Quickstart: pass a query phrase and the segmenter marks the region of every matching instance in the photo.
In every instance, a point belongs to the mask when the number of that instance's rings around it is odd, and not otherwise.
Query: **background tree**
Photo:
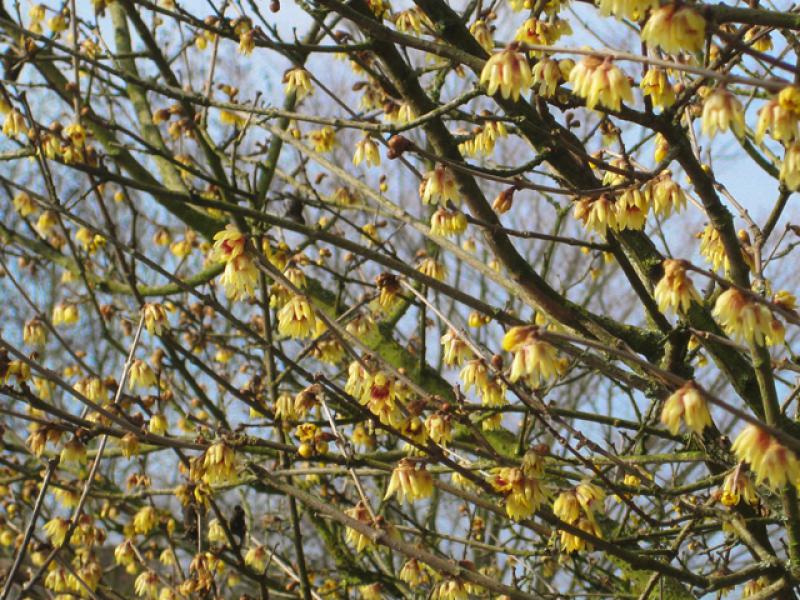
[[[131,0],[68,1],[61,4],[4,4],[0,22],[5,49],[0,154],[3,325],[0,348],[2,598],[357,598],[692,598],[732,593],[752,598],[795,598],[800,572],[798,373],[794,254],[800,233],[792,192],[800,187],[800,15],[789,5],[668,3],[645,0],[478,0],[462,3],[319,0],[315,3],[191,2]]]

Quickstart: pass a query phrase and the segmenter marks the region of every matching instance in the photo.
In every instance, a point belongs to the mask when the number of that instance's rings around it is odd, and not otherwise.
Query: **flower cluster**
[[[668,397],[664,403],[661,415],[661,421],[673,435],[677,435],[682,419],[687,428],[700,436],[706,427],[711,427],[713,423],[706,400],[701,389],[692,381],[689,381]]]
[[[669,310],[683,312],[687,312],[693,302],[702,304],[702,299],[691,281],[686,274],[686,262],[679,260],[667,259],[662,264],[665,273],[655,288],[654,296],[661,311]]]
[[[589,535],[598,538],[602,538],[602,532],[596,521],[595,511],[602,510],[605,497],[603,490],[594,484],[588,482],[584,482],[573,488],[560,493],[553,504],[553,511],[556,517]],[[584,550],[591,550],[592,546],[583,536],[561,529],[560,534],[561,549],[567,554]]]

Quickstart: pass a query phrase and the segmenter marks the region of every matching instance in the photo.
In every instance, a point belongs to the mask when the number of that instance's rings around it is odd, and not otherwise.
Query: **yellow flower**
[[[673,105],[676,99],[674,89],[670,83],[666,73],[663,69],[651,67],[647,71],[640,83],[640,87],[644,95],[650,96],[653,105],[657,108],[667,108]]]
[[[467,227],[467,219],[463,212],[456,210],[452,211],[444,208],[439,208],[431,215],[431,233],[445,237],[451,237],[459,235],[465,231]]]
[[[150,334],[161,335],[163,331],[164,326],[167,322],[167,318],[166,311],[162,305],[158,303],[146,303],[143,308],[144,313],[145,327]]]
[[[127,539],[115,547],[114,554],[116,564],[126,566],[134,564],[136,560],[136,556],[133,544],[131,540]]]
[[[225,289],[226,297],[235,301],[254,296],[254,288],[258,281],[258,271],[254,262],[248,255],[242,254],[227,262],[223,273],[220,277],[220,282]]]
[[[543,57],[533,66],[532,70],[533,86],[538,86],[537,92],[539,96],[550,97],[554,95],[558,86],[562,79],[562,73],[558,62],[548,57]]]
[[[473,354],[469,346],[453,329],[449,329],[440,339],[443,348],[442,356],[443,362],[446,366],[460,366],[467,360],[472,358]]]
[[[147,570],[141,573],[136,579],[134,583],[134,587],[135,593],[139,596],[146,596],[154,600],[157,594],[159,581],[158,576],[155,571]]]
[[[800,144],[793,143],[786,148],[784,159],[780,168],[780,179],[789,190],[796,191],[800,188]]]
[[[84,464],[87,459],[87,451],[85,445],[77,439],[74,438],[65,444],[60,454],[60,459],[63,464],[75,463],[80,464]]]
[[[583,197],[576,202],[573,211],[573,216],[578,220],[582,221],[587,230],[596,232],[602,235],[609,229],[617,229],[617,213],[615,204],[605,193],[597,197]]]
[[[38,217],[35,227],[38,233],[43,237],[47,235],[58,222],[56,214],[52,211],[45,211]]]
[[[682,387],[667,398],[664,404],[661,415],[661,421],[674,436],[680,429],[680,423],[682,418],[687,427],[698,435],[702,434],[703,430],[713,424],[707,403],[701,392],[693,382],[689,381]]]
[[[458,185],[454,174],[450,169],[442,165],[438,165],[434,170],[426,174],[420,186],[420,194],[424,203],[429,204],[438,203],[444,206],[450,201],[457,205],[460,201],[460,194]]]
[[[656,163],[660,163],[666,159],[668,155],[670,147],[668,142],[666,138],[660,133],[658,133],[655,138],[654,147],[654,159]]]
[[[669,53],[690,52],[697,52],[702,49],[705,39],[706,22],[702,15],[692,7],[669,4],[656,9],[652,12],[643,29],[641,35],[642,40],[651,46],[657,46]]]
[[[426,14],[416,7],[411,9],[402,11],[398,13],[395,19],[395,25],[399,31],[404,33],[413,32],[419,35],[423,30],[423,24],[426,28],[431,26],[430,22]]]
[[[532,386],[538,386],[541,382],[545,382],[560,376],[564,371],[566,364],[559,356],[555,347],[538,337],[538,326],[516,326],[508,330],[503,339],[502,348],[514,354],[509,378],[513,383],[523,378]]]
[[[228,224],[224,230],[217,232],[214,236],[214,243],[212,251],[209,257],[213,260],[219,262],[229,262],[243,254],[245,250],[247,240],[245,235],[239,231],[235,225]]]
[[[494,51],[494,42],[491,31],[483,19],[478,19],[470,26],[469,31],[478,42],[488,55]]]
[[[313,145],[315,152],[322,153],[330,152],[335,147],[336,143],[335,130],[330,127],[325,127],[319,130],[311,131],[308,135]]]
[[[730,507],[737,506],[742,498],[751,506],[757,506],[760,500],[756,490],[740,465],[739,465],[726,476],[720,491],[720,502],[725,506]]]
[[[702,131],[712,139],[718,131],[725,132],[730,128],[737,137],[741,137],[744,133],[745,127],[744,110],[740,101],[730,92],[724,88],[718,87],[705,98],[702,114]]]
[[[654,296],[661,311],[671,310],[676,311],[687,312],[693,301],[702,305],[702,299],[691,281],[686,274],[686,264],[680,260],[667,259],[663,261],[664,275],[660,280],[654,291]]]
[[[21,192],[14,196],[12,203],[15,209],[20,216],[24,218],[36,212],[37,206],[31,196],[25,192]]]
[[[80,315],[79,310],[77,305],[69,303],[59,303],[54,308],[52,318],[53,325],[58,325],[62,324],[67,325],[72,325],[78,322]]]
[[[422,259],[417,266],[417,270],[421,273],[429,277],[438,281],[443,281],[446,277],[447,271],[444,264],[430,257],[427,257]]]
[[[2,133],[7,136],[13,138],[26,131],[26,126],[25,119],[21,113],[16,109],[13,109],[7,113],[5,117],[2,129]]]
[[[424,423],[428,434],[431,440],[436,443],[444,446],[452,441],[452,428],[451,419],[449,415],[440,412],[436,412],[429,415]]]
[[[129,432],[122,437],[119,441],[121,452],[124,457],[129,458],[139,453],[139,441],[137,436],[133,432]]]
[[[232,448],[223,442],[217,442],[206,449],[203,459],[203,480],[210,485],[221,483],[227,483],[234,479],[236,475],[235,462],[235,454]]]
[[[47,331],[43,322],[39,319],[35,318],[26,322],[23,329],[23,339],[24,343],[30,346],[43,346],[46,342],[46,335]]]
[[[513,98],[515,101],[519,99],[521,91],[530,88],[533,81],[532,73],[526,57],[521,53],[517,52],[515,46],[510,46],[504,50],[494,54],[487,60],[480,75],[480,83],[487,86],[487,94],[491,96],[499,90],[504,99]]]
[[[561,548],[567,554],[584,550],[591,551],[592,547],[590,543],[576,535],[563,530],[559,532]],[[593,519],[586,517],[581,517],[574,524],[578,529],[597,538],[602,538],[602,532],[597,524]]]
[[[66,536],[70,527],[70,520],[56,517],[47,522],[43,527],[44,532],[48,537],[53,545],[57,547],[62,546],[66,540]]]
[[[665,170],[653,183],[650,191],[653,202],[653,209],[655,213],[665,218],[671,215],[673,211],[678,212],[684,209],[687,203],[687,196],[678,183],[673,180],[669,170]]]
[[[378,166],[381,164],[380,154],[377,146],[370,136],[365,136],[357,143],[355,152],[353,158],[353,164],[357,166],[362,162],[366,162],[367,165]]]
[[[700,252],[712,266],[715,271],[722,265],[726,272],[730,269],[730,265],[728,257],[726,253],[718,232],[710,222],[698,236],[701,240],[700,247]],[[753,268],[753,259],[751,255],[742,248],[742,257],[749,267]],[[740,231],[740,241],[747,241],[741,239],[743,238]]]
[[[800,464],[795,453],[781,444],[766,431],[755,425],[750,424],[738,435],[732,446],[732,450],[740,461],[748,462],[751,469],[756,475],[756,484],[759,485],[764,482],[773,489],[778,489],[787,484],[796,484],[800,475]]]
[[[433,491],[433,479],[431,475],[426,469],[424,464],[407,459],[402,459],[392,472],[384,501],[396,494],[399,501],[412,503],[417,500],[424,499],[432,495]]]
[[[307,96],[313,93],[313,89],[309,75],[305,69],[299,68],[294,68],[286,72],[283,77],[283,81],[285,84],[285,93],[287,96],[294,93],[298,102]]]
[[[164,414],[160,413],[155,413],[150,419],[148,425],[148,431],[153,434],[158,435],[163,435],[167,432],[168,426],[167,418]]]
[[[224,529],[219,520],[215,518],[210,521],[208,527],[207,539],[211,543],[227,543],[227,538]]]
[[[243,127],[246,123],[247,119],[242,115],[238,113],[232,111],[224,110],[220,110],[219,117],[221,124],[226,125],[232,125],[239,128]]]
[[[795,112],[783,106],[777,98],[773,98],[760,109],[758,122],[755,134],[755,140],[759,143],[761,143],[765,134],[769,132],[774,140],[788,144],[795,140],[798,134],[798,114]]]
[[[783,342],[785,332],[782,323],[775,318],[769,308],[748,298],[745,294],[734,288],[729,288],[718,297],[712,313],[720,322],[726,333],[735,339],[755,344],[777,345]]]
[[[258,573],[262,573],[266,567],[267,562],[267,549],[262,545],[249,547],[244,557],[244,562]]]
[[[355,529],[346,526],[345,541],[355,547],[356,552],[360,553],[365,549],[373,545],[369,537],[364,535]],[[367,525],[372,525],[372,520],[369,511],[361,501],[357,505],[344,511],[348,516],[358,521]]]
[[[625,74],[613,64],[613,60],[609,58],[604,59],[594,56],[587,56],[570,71],[569,81],[572,85],[576,95],[585,99],[587,108],[592,109],[599,104],[604,107],[616,111],[620,111],[622,100],[629,103],[634,100],[630,82]]]
[[[155,374],[146,362],[140,359],[136,359],[131,366],[129,376],[128,386],[131,391],[138,386],[144,388],[158,385]]]
[[[429,582],[429,577],[424,569],[425,565],[413,558],[411,558],[404,563],[398,575],[400,580],[412,586],[419,586]]]
[[[505,495],[505,506],[507,515],[514,520],[526,519],[532,516],[547,499],[548,491],[541,480],[537,477],[526,475],[523,470],[515,467],[502,467],[495,470],[490,483],[495,490]]]
[[[562,36],[572,34],[572,30],[568,21],[556,17],[551,20],[541,20],[534,18],[527,19],[517,30],[515,34],[515,40],[531,45],[539,45],[550,46],[555,44]]]
[[[639,21],[646,15],[647,11],[657,9],[659,6],[658,0],[599,0],[598,5],[600,13],[604,16],[613,15],[620,19],[629,19],[635,21]]]
[[[307,299],[300,295],[294,295],[285,306],[278,311],[278,332],[283,336],[298,339],[303,339],[312,336],[316,329],[316,320],[313,309]]]
[[[778,101],[783,108],[800,116],[800,86],[795,85],[791,85],[782,89],[778,96]]]

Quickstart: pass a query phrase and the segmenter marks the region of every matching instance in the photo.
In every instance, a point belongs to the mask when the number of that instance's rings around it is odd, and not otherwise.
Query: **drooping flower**
[[[228,224],[225,229],[218,232],[214,235],[214,244],[209,258],[218,262],[228,262],[243,254],[245,251],[247,240],[246,236],[234,225]]]
[[[210,485],[229,482],[235,478],[236,474],[235,463],[236,459],[234,450],[224,442],[217,442],[207,448],[203,456],[203,480]]]
[[[713,424],[706,400],[702,393],[692,381],[688,381],[687,383],[668,397],[664,404],[661,415],[661,421],[674,436],[680,429],[681,419],[689,429],[699,435],[702,434],[703,430]]]
[[[372,541],[368,537],[357,530],[347,526],[345,536],[345,541],[354,547],[357,553],[361,553],[365,549],[373,545]],[[357,504],[357,505],[344,511],[346,515],[358,521],[367,525],[372,525],[372,520],[369,511],[362,501]]]
[[[165,324],[167,324],[167,314],[162,304],[156,303],[146,303],[143,308],[144,313],[145,327],[150,334],[157,335],[161,335],[163,331]]]
[[[470,26],[469,31],[478,42],[488,55],[494,51],[494,42],[491,31],[484,20],[478,19]]]
[[[800,187],[800,143],[795,142],[789,145],[786,149],[783,162],[782,160],[779,176],[781,181],[790,191],[797,191]]]
[[[593,109],[598,105],[618,112],[623,101],[630,103],[634,100],[630,82],[627,77],[619,68],[615,66],[612,59],[588,55],[571,70],[568,81],[573,85],[575,95],[586,99],[586,108]]]
[[[465,231],[467,227],[467,218],[461,211],[455,210],[450,210],[443,208],[439,208],[431,215],[431,232],[436,235],[440,235],[444,237],[451,237],[459,235]]]
[[[777,98],[773,98],[760,109],[758,122],[755,133],[755,139],[758,143],[762,142],[765,134],[769,133],[774,140],[787,144],[792,142],[798,137],[798,114],[791,110],[783,106]]]
[[[433,492],[433,479],[423,463],[406,458],[400,460],[392,473],[384,500],[396,495],[399,501],[412,503],[417,500],[424,499],[431,496]]]
[[[730,128],[737,137],[744,135],[745,127],[744,109],[740,101],[731,92],[719,86],[705,98],[702,114],[702,132],[712,139],[718,131],[726,132]]]
[[[514,354],[509,378],[512,383],[524,378],[532,387],[559,377],[564,372],[566,365],[565,361],[559,356],[556,348],[538,336],[538,326],[516,326],[508,330],[503,339],[503,349]]]
[[[438,165],[434,170],[426,174],[420,185],[420,193],[423,203],[428,204],[433,204],[438,203],[445,207],[449,200],[455,204],[460,203],[460,191],[454,173],[448,168],[443,165]]]
[[[245,554],[244,559],[246,565],[247,565],[259,573],[263,572],[266,567],[268,554],[266,546],[258,545],[249,548]]]
[[[671,310],[676,311],[687,312],[693,301],[701,305],[702,300],[692,282],[686,275],[686,262],[679,260],[667,259],[663,261],[664,274],[655,288],[654,296],[661,311]]]
[[[515,34],[515,40],[522,43],[532,45],[536,45],[553,46],[562,36],[572,34],[572,30],[569,22],[563,19],[556,17],[552,19],[542,20],[531,17],[526,20],[517,30]],[[538,50],[531,53],[537,54]]]
[[[138,387],[145,388],[157,385],[156,375],[147,363],[140,359],[136,359],[131,366],[129,376],[128,386],[130,390],[132,390]]]
[[[751,506],[755,506],[759,504],[760,500],[757,492],[741,465],[737,465],[726,477],[720,490],[720,502],[725,506],[732,507],[737,506],[742,499]]]
[[[667,108],[673,105],[676,99],[674,90],[664,70],[659,68],[651,67],[647,71],[640,83],[640,87],[644,95],[650,97],[653,105],[657,108]]]
[[[227,261],[223,273],[220,277],[220,282],[224,287],[227,298],[236,301],[253,296],[255,287],[258,281],[258,270],[252,258],[246,254],[243,254]]]
[[[687,196],[679,184],[672,179],[671,171],[666,170],[655,180],[654,180],[650,189],[654,213],[665,218],[670,216],[674,212],[679,212],[684,209],[687,203]]]
[[[473,353],[469,346],[455,330],[449,329],[441,338],[442,349],[443,351],[442,357],[443,363],[447,366],[460,366],[467,360],[473,357]]]
[[[58,547],[64,544],[70,525],[70,520],[62,518],[56,517],[47,522],[43,527],[43,530],[54,546]]]
[[[548,498],[549,491],[539,477],[527,474],[522,469],[514,467],[502,467],[495,470],[490,481],[493,488],[505,496],[505,506],[507,515],[515,520],[530,518]]]
[[[30,346],[43,346],[46,342],[46,335],[47,331],[43,322],[37,317],[26,322],[23,329],[23,339],[24,343]]]
[[[655,9],[659,7],[658,0],[598,0],[599,13],[604,16],[613,15],[620,19],[629,19],[635,21],[639,21],[646,15],[647,11]]]
[[[151,531],[156,525],[158,518],[156,509],[151,506],[147,505],[139,509],[134,516],[133,521],[133,528],[135,533],[145,535]]]
[[[138,575],[134,583],[134,587],[135,593],[139,596],[147,596],[148,598],[155,599],[157,594],[159,581],[157,573],[151,570],[147,570]]]
[[[737,288],[729,288],[718,297],[712,313],[720,322],[726,333],[735,339],[753,344],[760,344],[775,345],[783,342],[785,330],[783,324],[774,316],[768,307],[749,298]]]
[[[284,336],[296,339],[303,339],[311,336],[316,331],[316,319],[313,309],[308,301],[304,296],[298,295],[294,295],[278,312],[278,332]]]
[[[285,85],[285,93],[287,96],[294,93],[298,102],[314,92],[309,75],[305,69],[299,68],[294,68],[287,71],[282,78]]]
[[[548,57],[542,57],[532,68],[533,85],[539,95],[545,97],[552,97],[563,78],[561,70],[558,62]]]
[[[667,53],[692,52],[697,52],[702,49],[705,39],[706,22],[703,16],[694,8],[690,6],[681,6],[677,4],[667,4],[653,11],[642,30],[641,37],[643,41],[654,47],[658,46]]]
[[[487,86],[487,94],[491,96],[500,91],[501,96],[505,99],[511,98],[515,101],[519,99],[522,91],[530,88],[533,81],[531,70],[527,58],[512,45],[501,51],[492,55],[487,61],[481,73],[480,83]]]
[[[611,199],[608,194],[603,194],[597,197],[583,197],[576,202],[573,211],[573,216],[582,222],[587,230],[596,232],[602,235],[606,233],[607,229],[617,230],[617,213],[615,204]]]
[[[381,162],[380,154],[377,146],[370,136],[366,136],[357,142],[356,149],[353,158],[353,164],[357,166],[362,162],[366,162],[367,166],[379,166]]]
[[[751,469],[756,476],[756,484],[759,485],[764,482],[773,489],[778,489],[787,484],[796,484],[800,475],[800,463],[795,453],[784,446],[765,430],[753,424],[748,424],[737,437],[732,446],[732,450],[740,461],[749,463]]]
[[[71,303],[59,303],[54,308],[52,318],[53,325],[58,325],[62,324],[67,325],[72,325],[78,322],[80,315],[78,305]]]

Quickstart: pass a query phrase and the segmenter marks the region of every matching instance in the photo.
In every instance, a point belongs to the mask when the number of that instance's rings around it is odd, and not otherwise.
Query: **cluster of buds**
[[[296,429],[295,434],[301,443],[298,449],[298,454],[302,457],[307,459],[313,456],[320,456],[326,454],[328,450],[328,443],[332,435],[323,431],[313,423],[301,423]]]
[[[332,151],[336,145],[336,137],[335,130],[331,127],[326,126],[321,129],[312,131],[308,133],[308,139],[311,141],[314,151],[318,153],[326,153]]]

